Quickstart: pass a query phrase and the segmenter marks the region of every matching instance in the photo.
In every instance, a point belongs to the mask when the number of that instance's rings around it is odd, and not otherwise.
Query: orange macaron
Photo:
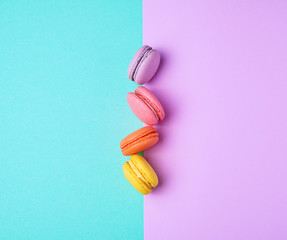
[[[126,137],[120,142],[120,147],[122,151],[123,155],[127,156],[135,154],[146,150],[151,147],[157,143],[159,139],[158,134],[156,131],[156,129],[150,126],[146,126],[146,127],[141,128],[130,134]]]

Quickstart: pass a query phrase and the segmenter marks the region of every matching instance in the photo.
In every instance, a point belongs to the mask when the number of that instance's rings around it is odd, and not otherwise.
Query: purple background
[[[180,1],[164,0],[158,1],[144,0],[143,12],[144,43],[149,44],[160,51],[163,57],[161,68],[153,81],[146,85],[158,96],[166,110],[167,118],[157,126],[161,139],[158,145],[146,152],[145,155],[159,175],[160,185],[153,193],[145,197],[144,203],[145,239],[150,239],[241,240],[287,239],[287,169],[287,106],[287,1]]]

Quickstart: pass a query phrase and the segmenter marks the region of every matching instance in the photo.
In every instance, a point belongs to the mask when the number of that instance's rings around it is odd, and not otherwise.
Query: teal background
[[[126,158],[121,155],[119,144],[122,138],[142,125],[131,112],[126,102],[126,93],[137,86],[127,78],[127,67],[134,53],[142,43],[142,1],[74,1],[35,1],[25,1],[1,0],[0,5],[0,233],[0,240],[75,239],[143,239],[143,199],[124,178],[122,166]]]

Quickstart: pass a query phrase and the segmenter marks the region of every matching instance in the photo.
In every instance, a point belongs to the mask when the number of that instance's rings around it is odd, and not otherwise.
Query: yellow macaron
[[[130,160],[129,161],[124,163],[123,167],[123,171],[126,178],[132,185],[136,190],[145,195],[150,193],[152,187],[156,187],[158,184],[158,178],[155,172],[148,162],[145,159],[145,158],[138,154],[134,154],[136,155],[132,155]]]

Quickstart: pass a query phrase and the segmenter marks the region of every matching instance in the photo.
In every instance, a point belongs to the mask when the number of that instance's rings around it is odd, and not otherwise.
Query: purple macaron
[[[150,47],[151,46],[144,45],[136,52],[129,66],[128,71],[128,78],[140,85],[141,85],[151,80],[155,74],[159,66],[160,62],[160,56],[159,52],[158,52]]]

